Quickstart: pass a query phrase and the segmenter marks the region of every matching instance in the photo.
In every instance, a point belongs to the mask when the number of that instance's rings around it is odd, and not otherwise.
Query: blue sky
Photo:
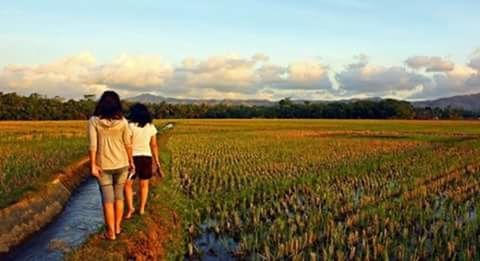
[[[8,1],[0,4],[0,68],[4,68],[0,76],[0,84],[9,85],[4,91],[28,92],[35,88],[48,94],[54,94],[54,90],[44,89],[50,84],[42,77],[39,86],[22,87],[21,81],[11,82],[20,76],[4,69],[9,66],[26,66],[33,70],[34,66],[51,64],[76,55],[88,53],[96,60],[88,67],[103,67],[132,59],[144,67],[155,57],[171,68],[172,79],[161,84],[150,83],[146,86],[128,88],[129,82],[115,85],[101,78],[91,90],[98,91],[103,88],[120,89],[128,95],[141,91],[179,96],[226,97],[257,97],[277,98],[283,95],[298,96],[315,94],[319,97],[331,98],[356,95],[372,95],[389,96],[388,92],[348,92],[337,80],[337,75],[347,71],[350,65],[356,62],[355,56],[368,56],[369,67],[379,66],[388,72],[388,67],[405,66],[404,61],[413,56],[439,57],[448,62],[465,66],[479,54],[475,52],[480,46],[480,36],[478,32],[480,3],[475,1],[388,1],[356,0],[296,1],[274,0],[246,1]],[[220,88],[203,86],[201,91],[192,91],[186,88],[187,83],[177,80],[182,77],[192,78],[199,75],[177,75],[177,71],[182,71],[182,60],[192,56],[200,63],[209,61],[210,57],[225,57],[235,55],[222,61],[227,67],[232,60],[248,61],[251,56],[258,53],[268,56],[268,63],[285,69],[278,72],[282,79],[293,85],[304,84],[289,80],[291,63],[309,61],[310,66],[313,60],[322,65],[331,82],[329,86],[302,88],[273,87],[271,82],[247,82],[257,86],[254,91],[228,92],[225,87]],[[474,91],[477,85],[473,86],[449,86],[455,91],[445,91],[448,86],[440,86],[437,96]],[[403,98],[423,98],[418,86],[411,86],[408,93],[399,92],[394,95]],[[430,96],[436,96],[432,89],[436,83],[412,81],[426,89],[430,88]],[[414,73],[434,80],[435,75],[427,75],[423,72],[406,67],[407,73]],[[385,89],[403,91],[409,88],[395,86],[387,79]],[[155,67],[140,70],[139,74],[155,73]],[[173,91],[175,83],[181,85],[185,92]],[[474,78],[471,82],[476,83],[476,68],[469,67]],[[198,88],[202,84],[195,80],[188,88]],[[319,80],[318,70],[312,74],[318,84]],[[449,77],[447,70],[435,73]],[[258,69],[263,64],[257,63],[252,70]],[[236,85],[225,81],[219,85]],[[61,95],[69,96],[68,92]]]

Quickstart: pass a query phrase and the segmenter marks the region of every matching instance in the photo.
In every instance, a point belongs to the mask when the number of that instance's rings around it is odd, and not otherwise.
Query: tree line
[[[298,103],[287,98],[280,101],[273,106],[251,106],[219,104],[215,105],[197,104],[168,104],[164,102],[157,104],[147,104],[155,118],[321,118],[344,119],[453,119],[476,118],[480,117],[480,112],[465,111],[461,109],[449,108],[414,108],[409,102],[389,99],[375,101],[371,100],[362,100],[351,102],[330,102],[326,103],[308,102]],[[0,93],[0,120],[75,120],[88,119],[94,110],[95,102],[92,96],[87,96],[83,99],[77,100],[70,99],[66,101],[60,97],[48,98],[35,93],[28,96],[21,96],[14,93]],[[134,103],[123,101],[124,107],[127,109]]]

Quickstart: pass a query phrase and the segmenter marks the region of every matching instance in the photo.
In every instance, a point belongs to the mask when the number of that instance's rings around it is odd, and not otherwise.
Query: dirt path
[[[159,260],[172,259],[182,255],[184,251],[183,241],[183,230],[180,221],[181,212],[179,213],[183,207],[183,195],[175,189],[170,172],[171,157],[166,145],[171,134],[171,132],[159,136],[160,157],[162,162],[162,168],[166,174],[166,178],[152,177],[147,212],[144,216],[136,215],[130,220],[125,220],[123,226],[123,231],[116,241],[106,241],[102,236],[103,230],[91,237],[84,245],[67,256],[67,260],[124,260],[128,259],[139,260]]]

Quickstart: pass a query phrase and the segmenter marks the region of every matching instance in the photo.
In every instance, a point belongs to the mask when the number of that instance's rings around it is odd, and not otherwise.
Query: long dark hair
[[[99,101],[97,102],[95,110],[93,115],[103,119],[121,119],[123,116],[123,109],[120,100],[119,96],[116,92],[112,91],[105,91],[102,95]]]
[[[128,118],[130,122],[137,123],[139,127],[143,128],[146,124],[151,123],[152,123],[153,119],[153,117],[152,116],[146,105],[139,103],[135,103],[130,109],[129,113]]]

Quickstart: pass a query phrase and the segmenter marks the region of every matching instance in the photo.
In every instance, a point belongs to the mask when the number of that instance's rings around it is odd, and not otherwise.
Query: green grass
[[[463,200],[450,204],[451,215],[434,220],[418,212],[435,213],[437,198],[447,195],[453,199],[456,192],[462,194],[472,182],[463,178],[449,182],[444,189],[432,190],[431,197],[402,201],[404,192],[412,190],[418,182],[431,180],[453,169],[461,169],[470,164],[477,164],[480,157],[480,122],[394,121],[309,120],[180,120],[168,145],[172,153],[172,173],[186,197],[185,231],[191,223],[195,228],[195,235],[214,233],[220,238],[235,238],[239,244],[236,250],[243,259],[258,259],[264,257],[305,259],[313,252],[326,259],[350,255],[361,258],[405,257],[414,258],[417,250],[417,257],[426,258],[440,257],[451,258],[452,254],[446,245],[462,237],[468,238],[456,250],[473,258],[476,239],[456,225],[452,220],[480,197],[480,188]],[[431,224],[441,225],[444,230],[442,235],[449,240],[430,240],[427,247],[413,247],[418,240],[433,233],[430,229]],[[394,231],[383,232],[382,225],[410,234],[409,238],[399,240]],[[359,239],[350,239],[357,233],[367,233],[365,244]],[[372,227],[374,216],[380,219],[379,227]],[[194,238],[185,236],[186,242],[195,245]],[[197,256],[202,256],[207,249],[198,248]],[[480,226],[473,222],[468,230],[476,229]],[[315,238],[311,243],[305,243],[306,236]],[[353,246],[357,249],[356,253],[349,253]],[[293,245],[303,245],[299,250]],[[378,238],[372,244],[371,238]],[[401,227],[408,223],[410,227]]]
[[[75,161],[86,155],[87,151],[87,142],[85,134],[81,135],[71,128],[83,128],[84,122],[62,122],[57,124],[57,128],[51,127],[51,123],[44,125],[37,123],[39,125],[32,125],[32,123],[24,123],[28,126],[23,126],[19,123],[12,124],[8,123],[0,123],[0,208],[4,207],[18,200],[27,193],[40,190],[44,184],[52,179],[52,175],[74,161]],[[45,126],[49,126],[48,130]]]
[[[126,252],[127,244],[137,239],[140,232],[148,233],[152,228],[152,222],[156,222],[156,226],[161,220],[160,228],[169,239],[163,239],[161,243],[165,252],[163,258],[167,260],[176,260],[184,254],[185,244],[183,226],[179,224],[176,226],[172,225],[172,213],[174,212],[177,218],[177,222],[185,222],[187,210],[186,198],[176,185],[172,176],[171,169],[171,153],[166,145],[171,134],[168,132],[162,132],[158,139],[159,147],[159,154],[163,170],[166,175],[161,181],[155,181],[151,184],[146,216],[135,215],[131,220],[126,220],[123,224],[123,233],[122,237],[114,242],[106,242],[97,235],[93,235],[83,246],[75,250],[67,256],[67,260],[100,260],[125,260],[128,253]],[[134,204],[138,204],[136,197]],[[160,127],[163,124],[157,123]]]
[[[454,169],[462,169],[468,164],[477,164],[480,157],[480,121],[288,120],[172,120],[177,124],[174,130],[161,135],[160,155],[167,177],[151,188],[150,215],[144,218],[138,216],[124,224],[125,241],[106,242],[94,236],[82,247],[68,257],[73,260],[96,259],[109,259],[122,260],[128,257],[126,246],[151,229],[153,221],[159,223],[167,238],[159,239],[166,252],[165,258],[169,260],[181,260],[200,233],[216,233],[220,238],[231,237],[237,241],[240,258],[308,258],[313,252],[320,258],[333,259],[351,255],[360,259],[369,258],[434,258],[474,257],[472,250],[479,242],[475,233],[480,226],[479,189],[470,186],[476,184],[480,173],[461,176],[437,187],[430,181]],[[9,156],[8,178],[2,180],[16,184],[32,179],[39,183],[49,176],[35,170],[49,169],[50,173],[84,152],[85,137],[77,134],[72,126],[63,128],[74,135],[59,139],[62,128],[56,128],[54,123],[48,123],[33,132],[34,139],[28,138],[29,133],[15,133],[16,137],[27,135],[25,141],[16,142],[16,138],[0,136],[0,149],[15,150],[13,144],[24,142],[24,147],[33,151],[17,150],[20,157]],[[427,195],[420,194],[409,200],[404,200],[404,193],[415,189],[422,181],[429,185]],[[477,219],[465,224],[457,224],[453,221],[473,207],[477,214]],[[6,184],[4,190],[12,188],[6,198],[14,198],[31,188]],[[171,226],[172,213],[176,214],[180,226]],[[214,219],[217,223],[204,229],[203,224]],[[306,237],[313,236],[315,241],[304,243]],[[424,237],[427,245],[417,245]],[[458,242],[452,255],[452,242]],[[444,215],[434,215],[438,211],[446,211]],[[297,243],[303,246],[300,250],[294,248]],[[25,163],[29,159],[40,163]],[[201,251],[195,251],[197,257],[202,255]],[[193,227],[193,235],[186,231]],[[357,252],[350,253],[354,246]],[[68,151],[63,148],[76,148]]]

